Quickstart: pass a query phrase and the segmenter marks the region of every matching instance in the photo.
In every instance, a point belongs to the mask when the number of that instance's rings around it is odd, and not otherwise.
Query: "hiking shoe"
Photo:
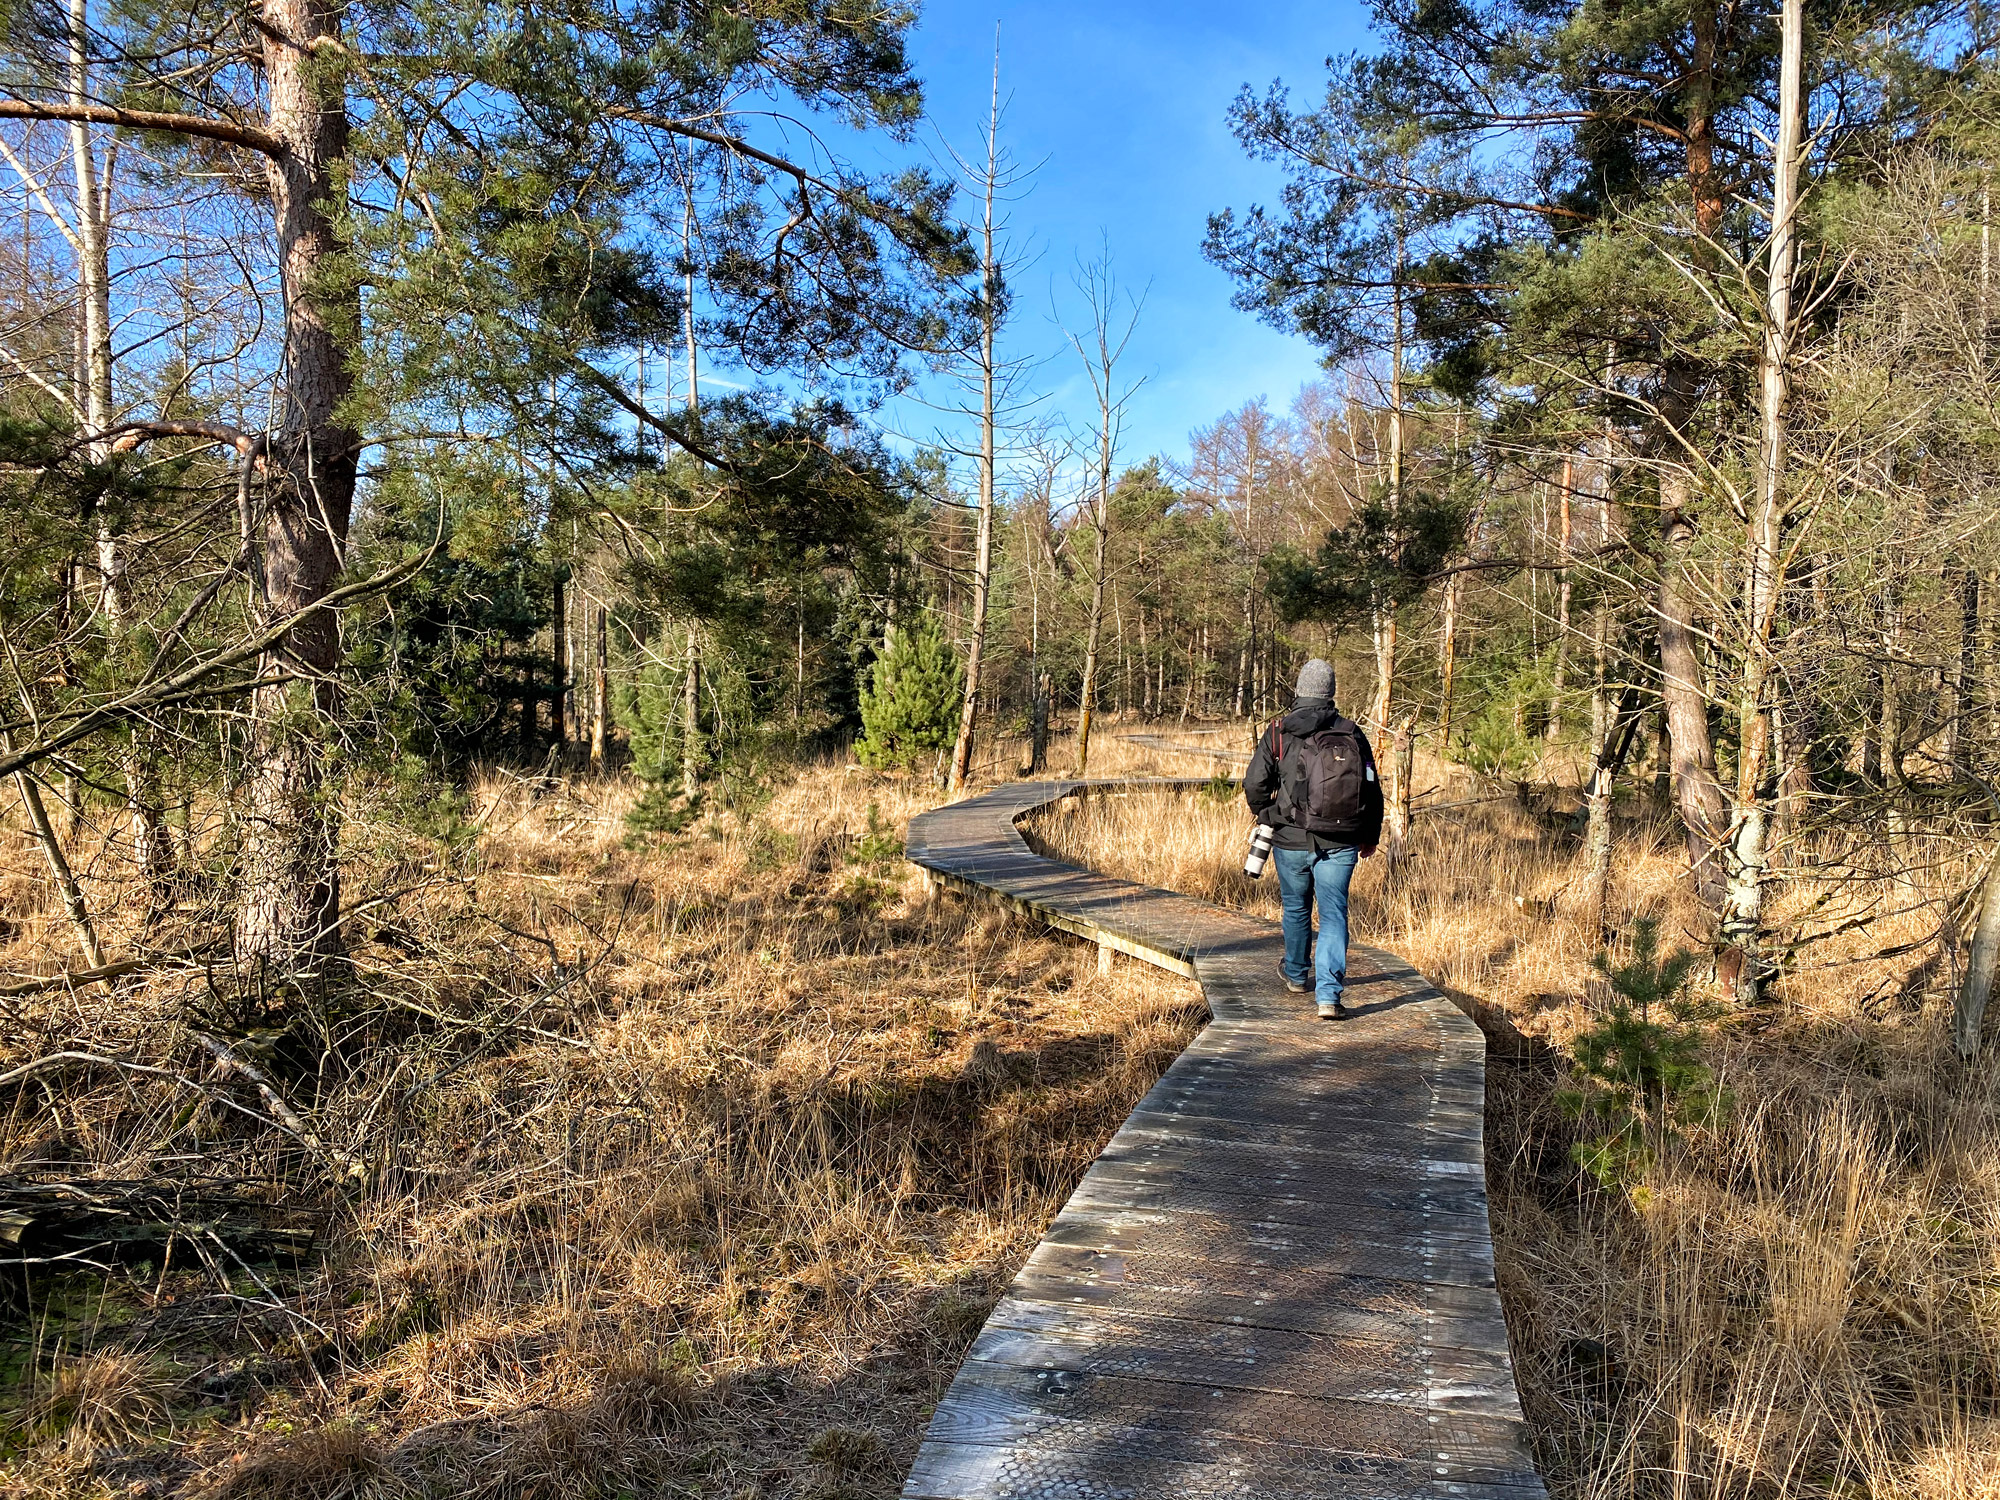
[[[1323,1020],[1346,1020],[1352,1013],[1339,1001],[1322,1001],[1317,1002],[1318,1017]]]
[[[1310,987],[1306,984],[1292,979],[1282,963],[1277,966],[1278,970],[1288,992],[1295,994],[1302,994],[1307,992]]]

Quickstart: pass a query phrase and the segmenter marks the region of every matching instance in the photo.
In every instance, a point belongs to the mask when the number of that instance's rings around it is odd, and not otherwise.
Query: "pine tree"
[[[862,763],[879,768],[908,767],[927,755],[952,746],[963,692],[963,671],[946,644],[935,619],[927,613],[913,629],[891,629],[862,694],[861,711],[865,734],[854,745]]]

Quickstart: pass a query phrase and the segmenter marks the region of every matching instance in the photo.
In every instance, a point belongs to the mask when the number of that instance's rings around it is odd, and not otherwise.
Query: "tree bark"
[[[1686,166],[1698,233],[1712,239],[1721,229],[1726,204],[1725,191],[1715,162],[1716,135],[1714,119],[1718,30],[1718,16],[1714,5],[1697,0],[1692,13],[1693,49],[1681,97]]]
[[[1756,497],[1747,528],[1743,589],[1745,652],[1738,708],[1737,772],[1723,859],[1726,889],[1720,924],[1723,962],[1719,967],[1725,989],[1747,1002],[1759,999],[1769,971],[1763,900],[1767,874],[1770,807],[1771,701],[1778,682],[1773,642],[1786,579],[1782,535],[1787,506],[1788,430],[1793,332],[1792,285],[1796,253],[1794,220],[1802,133],[1802,0],[1783,0],[1780,79],[1780,116],[1774,144],[1768,284],[1759,365],[1760,446]]]
[[[1000,272],[995,253],[994,205],[998,179],[997,150],[999,74],[996,50],[988,134],[988,157],[984,182],[981,265],[982,281],[979,352],[977,357],[981,386],[979,497],[972,607],[964,695],[948,784],[949,795],[962,794],[970,772],[982,675],[990,591],[997,452],[995,339],[1001,294]]]
[[[27,772],[17,772],[15,778],[17,789],[28,814],[32,835],[42,851],[87,967],[96,970],[106,965],[96,929],[83,895],[48,814],[37,783]]]
[[[1391,729],[1390,717],[1393,707],[1399,623],[1397,605],[1392,601],[1384,601],[1376,606],[1371,615],[1371,636],[1373,648],[1374,682],[1368,715],[1370,728],[1379,735],[1387,735]]]
[[[1879,594],[1881,614],[1880,644],[1882,659],[1880,672],[1879,737],[1882,776],[1885,786],[1894,792],[1903,784],[1903,729],[1900,685],[1896,672],[1896,664],[1903,651],[1902,599],[1900,586],[1893,578]]]
[[[1561,737],[1571,624],[1572,578],[1568,563],[1573,543],[1573,517],[1572,492],[1574,477],[1573,456],[1564,454],[1560,476],[1558,555],[1563,564],[1558,573],[1558,591],[1555,651],[1545,738],[1552,740]]]
[[[1722,894],[1719,846],[1728,832],[1727,800],[1720,785],[1707,718],[1707,699],[1696,641],[1693,603],[1684,577],[1694,530],[1685,515],[1689,478],[1685,470],[1671,469],[1661,476],[1663,544],[1656,598],[1661,664],[1661,698],[1668,729],[1671,789],[1686,830],[1691,872],[1700,898],[1713,910]]]
[[[1980,612],[1980,578],[1975,568],[1957,569],[1959,647],[1949,678],[1944,755],[1954,777],[1961,778],[1968,774],[1971,760],[1965,749],[1971,741],[1971,724],[1976,696],[1976,657]]]
[[[2000,571],[1987,569],[1980,572],[1977,629],[1976,691],[1981,709],[1981,723],[1988,743],[2000,742],[2000,630],[1996,630],[1995,599],[2000,596]]]
[[[1101,489],[1094,524],[1095,537],[1091,597],[1079,707],[1076,776],[1083,777],[1087,772],[1088,754],[1099,665],[1105,597],[1109,523],[1107,494]]]
[[[1672,745],[1668,714],[1663,704],[1654,714],[1654,729],[1650,773],[1650,801],[1654,816],[1663,816],[1673,804],[1673,780],[1671,767]]]
[[[1188,679],[1180,685],[1180,721],[1184,727],[1188,721],[1188,714],[1194,713],[1194,632],[1188,632]]]
[[[1687,574],[1694,529],[1690,516],[1691,480],[1675,441],[1691,415],[1695,398],[1693,373],[1683,365],[1670,370],[1667,395],[1651,443],[1665,461],[1660,477],[1662,548],[1655,602],[1661,658],[1662,718],[1666,729],[1668,782],[1687,835],[1691,876],[1703,903],[1714,911],[1723,897],[1719,846],[1727,834],[1727,800],[1718,779]],[[1711,5],[1697,2],[1691,15],[1694,45],[1680,98],[1687,173],[1697,233],[1710,239],[1720,230],[1725,203],[1715,164],[1714,100],[1717,18]],[[1699,264],[1714,259],[1709,245],[1701,244],[1692,251]]]
[[[1091,582],[1091,598],[1079,709],[1076,775],[1086,774],[1100,654],[1107,575],[1111,479],[1125,404],[1132,393],[1115,387],[1116,369],[1136,325],[1136,308],[1121,332],[1112,327],[1117,313],[1117,290],[1108,258],[1085,268],[1078,285],[1088,299],[1093,318],[1090,347],[1072,333],[1069,340],[1086,365],[1099,411],[1095,465],[1095,501],[1091,519],[1095,535]]]
[[[109,166],[100,174],[92,126],[77,118],[68,125],[74,192],[80,317],[77,406],[85,452],[93,465],[106,465],[114,456],[106,434],[115,420],[109,258],[111,231]],[[127,807],[131,815],[134,858],[147,894],[147,918],[171,898],[176,857],[166,825],[155,734],[147,722],[133,724],[122,759]],[[127,539],[114,529],[109,516],[100,508],[95,525],[100,610],[108,634],[117,642],[131,630],[133,602]],[[68,15],[69,103],[79,109],[93,102],[87,0],[70,0]]]
[[[1384,763],[1388,783],[1384,786],[1386,862],[1393,871],[1399,864],[1408,830],[1409,791],[1404,765],[1414,757],[1407,740],[1414,734],[1414,721],[1393,724],[1399,600],[1377,594],[1372,613],[1376,689],[1370,715],[1377,734],[1392,737],[1391,753]],[[1404,297],[1402,285],[1405,245],[1400,217],[1396,225],[1389,447],[1388,506],[1392,524],[1400,514],[1404,480],[1405,446],[1404,403]]]
[[[2000,858],[1994,858],[1983,881],[1981,905],[1965,977],[1956,1000],[1954,1010],[1954,1043],[1959,1057],[1969,1060],[1978,1053],[1984,1014],[2000,964]]]
[[[1462,575],[1454,574],[1447,582],[1443,591],[1439,649],[1440,697],[1439,720],[1439,752],[1441,757],[1449,758],[1452,723],[1458,626],[1462,587]]]
[[[1866,680],[1865,714],[1858,747],[1859,769],[1863,781],[1871,786],[1883,786],[1883,762],[1879,732],[1883,711],[1885,677],[1879,661],[1869,664]]]
[[[1239,648],[1233,706],[1233,716],[1240,718],[1249,714],[1251,703],[1251,664],[1254,647],[1254,595],[1247,587],[1242,597],[1243,636]]]
[[[1121,595],[1115,585],[1111,591],[1112,617],[1119,678],[1118,711],[1121,717],[1129,715],[1131,704],[1130,680],[1131,676],[1129,659],[1127,654]]]
[[[1050,711],[1054,684],[1047,673],[1037,676],[1033,689],[1029,742],[1029,756],[1026,773],[1030,775],[1040,774],[1046,768],[1050,730]]]
[[[700,656],[698,634],[694,626],[689,625],[683,689],[681,766],[682,796],[690,801],[698,795],[700,788],[700,763],[703,750],[703,741],[699,721]]]
[[[1592,613],[1591,772],[1586,791],[1587,804],[1585,914],[1586,931],[1597,948],[1608,947],[1608,899],[1611,873],[1613,800],[1615,777],[1609,753],[1612,729],[1612,708],[1608,691],[1610,616],[1608,604],[1600,599]]]
[[[1141,683],[1140,713],[1143,718],[1149,721],[1155,716],[1155,699],[1148,629],[1148,613],[1142,602],[1138,611],[1139,641],[1139,668]]]
[[[269,132],[283,147],[267,164],[283,289],[285,388],[281,418],[266,460],[271,481],[263,540],[264,611],[269,622],[295,621],[284,643],[261,662],[262,675],[291,679],[255,690],[246,767],[247,820],[236,937],[241,956],[289,969],[338,952],[338,813],[323,777],[325,732],[336,716],[339,620],[318,605],[339,578],[354,494],[359,440],[340,412],[352,385],[339,330],[359,321],[358,295],[324,287],[324,271],[341,248],[330,215],[347,149],[348,125],[337,47],[340,8],[323,0],[263,0],[261,21]]]
[[[556,744],[566,755],[569,739],[570,719],[568,711],[571,670],[567,632],[567,604],[565,580],[559,571],[553,583],[552,618],[552,662],[556,680],[553,684],[552,711],[552,727]]]
[[[1384,791],[1384,851],[1387,870],[1392,874],[1399,873],[1407,856],[1410,831],[1416,719],[1414,711],[1401,715],[1388,737],[1388,753],[1383,766],[1387,773]]]
[[[608,687],[608,611],[600,604],[595,611],[595,666],[592,685],[592,710],[590,744],[590,761],[593,771],[601,772],[605,769],[607,728],[609,716]]]

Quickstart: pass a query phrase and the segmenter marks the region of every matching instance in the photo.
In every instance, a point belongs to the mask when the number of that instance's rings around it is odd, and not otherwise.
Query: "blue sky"
[[[1301,99],[1315,99],[1323,88],[1325,56],[1366,45],[1365,14],[1359,3],[1192,4],[1174,0],[1031,0],[1027,3],[927,0],[911,48],[935,124],[963,154],[976,151],[987,112],[995,19],[1000,23],[1002,94],[1010,100],[1001,138],[1021,162],[1043,162],[1027,193],[1010,207],[1012,236],[1034,253],[1034,263],[1017,277],[1012,352],[1055,355],[1034,377],[1054,409],[1088,422],[1090,393],[1056,320],[1080,316],[1070,277],[1079,255],[1094,256],[1106,236],[1118,280],[1146,299],[1121,372],[1148,377],[1129,412],[1122,458],[1182,455],[1189,430],[1262,393],[1281,409],[1318,368],[1314,350],[1230,307],[1231,281],[1202,258],[1199,246],[1210,211],[1275,198],[1277,174],[1246,159],[1226,128],[1225,109],[1240,86],[1283,78]],[[939,419],[902,402],[884,417],[915,438],[927,435]]]

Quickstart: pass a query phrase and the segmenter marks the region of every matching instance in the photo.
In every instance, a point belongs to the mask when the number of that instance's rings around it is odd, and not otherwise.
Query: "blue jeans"
[[[1303,982],[1309,971],[1313,974],[1316,1001],[1323,1004],[1340,1001],[1346,974],[1348,939],[1348,891],[1359,853],[1353,846],[1339,846],[1320,853],[1280,848],[1273,850],[1282,901],[1285,975],[1294,982]],[[1313,941],[1313,906],[1317,899],[1319,926],[1316,950]]]

